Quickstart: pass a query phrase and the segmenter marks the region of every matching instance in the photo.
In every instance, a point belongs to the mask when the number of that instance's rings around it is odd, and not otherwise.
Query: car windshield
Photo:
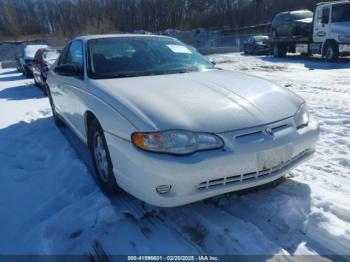
[[[313,18],[313,12],[309,11],[294,11],[296,12],[291,12],[291,15],[294,20],[300,20],[308,18]]]
[[[210,70],[215,68],[213,64],[200,54],[193,48],[171,38],[155,37],[112,37],[108,38],[92,39],[87,42],[88,56],[88,73],[90,78],[97,79],[108,78],[129,77],[168,74]]]
[[[346,3],[342,4],[338,4],[333,6],[332,9],[332,22],[336,23],[339,22],[349,22],[350,20],[350,3]]]
[[[58,58],[60,54],[60,51],[56,50],[47,50],[49,51],[44,51],[43,54],[43,58],[46,60],[54,60]]]

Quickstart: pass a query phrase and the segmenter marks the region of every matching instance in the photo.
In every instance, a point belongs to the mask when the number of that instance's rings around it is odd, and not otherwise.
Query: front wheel
[[[113,167],[108,148],[104,134],[103,130],[99,123],[96,119],[93,119],[89,127],[88,137],[90,150],[93,160],[94,167],[97,180],[100,186],[104,192],[111,194],[117,192],[118,186],[115,177],[113,173]]]
[[[325,57],[328,62],[336,62],[338,60],[339,56],[339,50],[337,45],[333,43],[329,43],[325,48]]]

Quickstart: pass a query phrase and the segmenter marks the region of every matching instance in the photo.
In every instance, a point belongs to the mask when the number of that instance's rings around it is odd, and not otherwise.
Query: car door
[[[322,42],[325,40],[330,29],[330,8],[329,6],[325,6],[323,7],[319,7],[316,13],[316,22],[314,28],[314,41],[317,42]]]
[[[80,99],[84,84],[84,76],[80,77],[76,76],[64,76],[56,74],[56,84],[55,104],[57,100],[57,104],[54,105],[58,108],[59,113],[74,130],[81,137],[85,136],[81,133],[83,122],[80,110],[81,106]],[[74,40],[69,46],[63,53],[59,60],[58,65],[71,64],[76,64],[84,72],[85,63],[84,60],[84,53],[83,42],[79,40]]]

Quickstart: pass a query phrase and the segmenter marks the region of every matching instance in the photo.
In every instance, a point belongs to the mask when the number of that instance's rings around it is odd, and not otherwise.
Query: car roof
[[[36,49],[47,48],[48,46],[44,44],[39,44],[41,45],[37,44],[39,45],[31,44],[33,45],[27,45],[23,48],[26,50],[32,50]]]
[[[335,5],[340,4],[349,3],[349,0],[341,0],[339,1],[335,1],[337,2],[332,1],[326,2],[321,2],[317,4],[317,6],[328,5]]]
[[[299,10],[287,11],[278,13],[277,16],[291,14],[291,13],[302,12],[312,12],[312,11],[305,9],[301,10]]]
[[[265,35],[255,35],[250,37],[257,38],[269,38],[269,36]]]
[[[38,50],[42,51],[62,51],[62,48],[58,48],[48,47],[46,48],[42,48]]]
[[[305,9],[303,10],[298,10],[290,11],[290,13],[298,13],[305,12],[314,13],[312,11]]]
[[[143,38],[148,38],[152,37],[161,38],[175,39],[173,38],[168,36],[156,35],[135,34],[107,34],[103,35],[92,35],[80,36],[73,39],[72,41],[77,40],[81,40],[85,42],[89,40],[97,39],[114,38],[126,38],[130,37]]]

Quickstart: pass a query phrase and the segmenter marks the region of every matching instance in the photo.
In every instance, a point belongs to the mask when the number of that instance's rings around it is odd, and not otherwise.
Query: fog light
[[[165,194],[169,192],[171,189],[171,185],[161,185],[156,188],[157,193],[161,194]]]

